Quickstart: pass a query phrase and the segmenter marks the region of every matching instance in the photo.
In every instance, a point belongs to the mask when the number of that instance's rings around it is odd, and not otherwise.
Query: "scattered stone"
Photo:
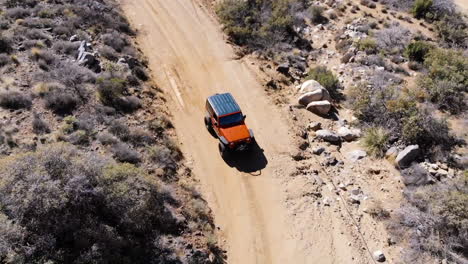
[[[386,258],[382,251],[378,250],[379,251],[375,251],[373,254],[374,259],[379,262],[385,262]]]
[[[323,147],[315,147],[312,151],[313,154],[317,155],[321,155],[325,150],[325,148]]]
[[[320,101],[312,102],[309,104],[308,104],[306,108],[307,110],[319,115],[326,115],[330,112],[331,108],[331,104],[329,101],[323,100],[325,101]]]
[[[338,162],[338,160],[333,156],[331,156],[327,158],[325,162],[325,165],[330,166],[335,166]]]
[[[448,175],[448,171],[441,168],[438,170],[437,171],[437,175],[440,177],[447,177]]]
[[[285,75],[289,75],[289,71],[290,67],[289,63],[283,63],[278,66],[276,70],[281,73]]]
[[[87,52],[90,48],[90,44],[85,41],[82,41],[79,48],[78,49],[78,55],[77,60],[79,64],[83,65],[88,68],[97,73],[101,72],[101,68],[99,60],[98,61],[97,56],[95,53]]]
[[[316,131],[316,138],[329,142],[335,143],[340,142],[340,137],[331,131],[323,129],[321,130]]]
[[[325,197],[322,202],[324,205],[325,206],[330,206],[330,199],[327,197]]]
[[[309,142],[305,141],[306,142],[302,142],[299,146],[299,149],[303,150],[303,151],[307,149],[309,146]]]
[[[418,145],[410,145],[397,155],[396,162],[398,166],[404,168],[404,167],[408,167],[413,161],[417,159],[420,154],[420,150]]]
[[[346,127],[340,127],[337,132],[340,137],[347,141],[352,141],[359,137],[360,135],[360,130],[358,129],[352,129],[352,130]]]
[[[308,130],[316,131],[321,129],[322,124],[319,122],[314,122],[310,123],[307,127]]]
[[[367,153],[365,151],[361,150],[355,150],[348,153],[347,156],[351,161],[355,162],[361,159],[362,159],[367,156]]]
[[[78,36],[76,34],[72,36],[71,36],[69,40],[70,42],[74,42],[78,40]]]
[[[385,156],[387,158],[392,158],[390,157],[396,158],[396,157],[398,154],[398,148],[396,147],[392,147],[386,151]]]
[[[350,195],[349,198],[349,202],[351,202],[353,204],[360,204],[361,200],[361,196],[359,195]]]
[[[304,160],[305,158],[305,157],[301,152],[297,152],[297,153],[292,155],[293,160],[298,161]]]

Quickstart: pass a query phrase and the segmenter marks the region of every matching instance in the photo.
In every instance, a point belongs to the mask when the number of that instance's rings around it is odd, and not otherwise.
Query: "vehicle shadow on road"
[[[250,150],[243,152],[235,153],[231,153],[223,157],[223,159],[226,163],[228,165],[235,168],[241,172],[248,173],[254,176],[260,176],[263,169],[267,166],[268,162],[267,158],[264,154],[264,150],[256,143]]]

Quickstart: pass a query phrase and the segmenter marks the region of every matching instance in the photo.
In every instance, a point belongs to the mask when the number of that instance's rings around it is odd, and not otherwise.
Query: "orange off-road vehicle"
[[[238,104],[230,93],[226,93],[222,94],[216,94],[208,98],[206,102],[206,115],[204,120],[206,128],[208,129],[211,134],[219,139],[219,151],[223,156],[230,152],[248,150],[255,142],[253,131],[247,128],[245,121],[246,117],[242,112]]]

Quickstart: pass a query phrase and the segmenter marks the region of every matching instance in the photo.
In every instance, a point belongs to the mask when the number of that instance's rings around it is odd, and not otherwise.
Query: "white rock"
[[[396,159],[396,163],[401,167],[406,167],[410,165],[420,154],[420,150],[418,145],[413,145],[406,147],[404,150],[399,153]]]
[[[367,156],[367,153],[365,151],[361,150],[356,150],[349,152],[347,155],[348,159],[349,159],[354,162],[355,162]]]
[[[299,92],[302,94],[309,92],[313,92],[313,91],[321,89],[325,89],[321,84],[314,80],[309,80],[305,82],[300,86]]]
[[[351,141],[359,137],[360,135],[360,130],[358,129],[354,129],[352,130],[346,127],[340,127],[337,132],[340,137],[347,141]]]
[[[307,110],[320,115],[327,115],[330,111],[332,106],[330,102],[326,100],[321,101],[311,102],[312,103],[308,104],[306,108]]]
[[[379,251],[375,251],[373,254],[374,259],[379,262],[383,262],[387,259],[386,258],[382,251],[378,250]]]
[[[324,94],[323,91],[325,90],[321,89],[320,89],[309,92],[308,92],[302,95],[298,98],[298,103],[301,105],[306,106],[312,102],[318,101],[322,100]]]

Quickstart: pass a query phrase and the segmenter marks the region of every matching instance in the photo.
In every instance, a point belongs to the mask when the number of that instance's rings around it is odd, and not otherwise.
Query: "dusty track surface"
[[[225,43],[217,25],[202,7],[189,0],[132,0],[124,2],[124,8],[133,25],[141,31],[139,43],[144,52],[149,58],[154,77],[163,90],[173,98],[169,102],[173,111],[176,130],[183,144],[182,149],[192,164],[195,175],[200,179],[215,215],[215,219],[227,239],[228,263],[302,263],[304,259],[289,231],[285,219],[286,213],[282,204],[280,184],[272,175],[286,169],[282,160],[287,159],[288,148],[291,144],[287,126],[278,113],[269,103],[261,87],[244,63],[233,60],[234,55],[229,46]],[[247,123],[255,132],[257,140],[263,151],[259,150],[247,157],[224,161],[218,153],[217,142],[206,130],[203,122],[205,98],[217,92],[231,92],[239,102],[247,117]]]

